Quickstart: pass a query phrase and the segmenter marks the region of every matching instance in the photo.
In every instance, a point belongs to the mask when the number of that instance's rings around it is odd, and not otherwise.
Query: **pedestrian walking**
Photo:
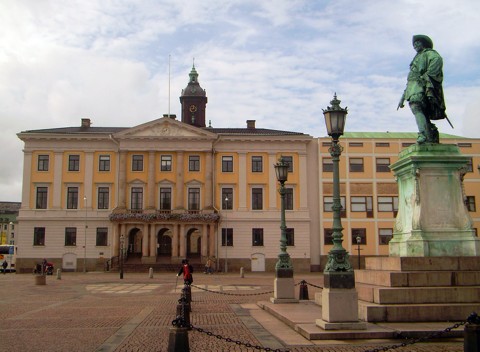
[[[177,275],[177,277],[183,274],[184,284],[189,285],[193,282],[193,268],[189,263],[188,259],[184,259],[183,261],[182,259],[182,266],[179,271]]]
[[[8,264],[6,260],[4,260],[2,264],[3,272],[3,274],[6,274],[6,269],[8,265]]]

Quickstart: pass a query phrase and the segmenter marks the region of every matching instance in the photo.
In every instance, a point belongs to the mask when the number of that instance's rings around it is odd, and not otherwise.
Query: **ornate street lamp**
[[[329,151],[332,157],[333,167],[333,223],[332,227],[333,233],[333,248],[329,251],[327,262],[324,271],[324,287],[322,293],[322,319],[316,319],[316,325],[326,330],[330,329],[343,330],[354,330],[358,329],[362,330],[366,329],[366,323],[358,321],[358,295],[355,289],[355,278],[353,268],[349,261],[349,254],[342,246],[343,239],[341,219],[341,213],[342,207],[340,199],[340,187],[339,164],[340,156],[343,148],[338,144],[339,138],[343,134],[347,112],[347,108],[341,108],[335,92],[334,97],[329,107],[323,111],[327,128],[328,135],[332,137],[332,143]]]
[[[281,223],[280,227],[281,231],[280,246],[280,252],[278,255],[278,260],[275,267],[277,277],[293,277],[293,266],[289,255],[286,250],[287,246],[286,230],[285,213],[285,199],[286,195],[285,184],[288,178],[288,174],[289,164],[284,161],[283,157],[280,157],[277,163],[274,165],[277,179],[280,184],[279,192],[281,199]]]
[[[124,248],[124,242],[125,238],[123,234],[121,234],[120,239],[120,279],[123,279],[123,274],[124,274],[123,270],[123,266]]]
[[[332,157],[333,167],[333,224],[332,228],[333,232],[333,246],[328,255],[328,259],[324,271],[325,274],[339,272],[354,272],[349,260],[349,254],[342,246],[343,239],[341,219],[341,213],[342,207],[340,197],[339,162],[341,153],[343,149],[339,144],[339,137],[343,134],[347,112],[347,108],[340,108],[340,101],[335,94],[330,106],[323,110],[328,135],[332,137],[332,143],[329,151]],[[354,278],[351,274],[351,279],[354,286]]]
[[[360,269],[361,260],[360,259],[360,253],[361,249],[360,247],[362,238],[359,236],[357,236],[356,239],[357,244],[358,260],[358,269]]]

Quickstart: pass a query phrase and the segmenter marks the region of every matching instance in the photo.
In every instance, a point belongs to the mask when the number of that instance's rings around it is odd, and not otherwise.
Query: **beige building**
[[[180,96],[182,111],[181,120],[168,116],[129,128],[107,127],[92,127],[90,119],[82,119],[81,126],[24,131],[17,135],[25,144],[22,200],[16,242],[18,248],[17,271],[30,271],[35,263],[46,257],[64,271],[103,270],[107,259],[116,267],[122,248],[127,258],[126,264],[144,269],[150,267],[171,267],[187,257],[194,263],[204,263],[209,257],[214,259],[217,270],[237,270],[241,267],[254,271],[273,270],[280,248],[280,200],[274,165],[282,155],[289,164],[286,200],[287,248],[296,270],[322,270],[331,244],[332,165],[329,150],[330,138],[314,138],[304,133],[259,128],[252,119],[242,128],[216,128],[205,125],[207,99],[205,91],[200,87],[196,70],[192,67],[189,83]],[[400,150],[415,141],[415,133],[347,133],[339,140],[344,148],[340,163],[342,202],[345,208],[342,221],[345,247],[352,255],[352,264],[357,265],[357,249],[361,248],[361,255],[386,255],[398,204],[397,186],[388,165],[395,161]],[[466,201],[475,224],[479,221],[475,200],[479,195],[480,178],[478,174],[480,139],[469,139],[443,135],[440,142],[458,144],[465,155],[471,156],[472,160],[464,181]]]
[[[18,136],[24,143],[24,176],[19,225],[17,268],[28,272],[37,261],[46,258],[65,270],[101,270],[108,259],[116,265],[122,247],[128,258],[126,264],[163,265],[176,264],[186,257],[195,263],[204,263],[208,257],[214,258],[218,269],[236,270],[240,267],[260,271],[273,269],[279,250],[280,200],[273,166],[282,155],[290,164],[287,195],[288,248],[297,269],[309,270],[312,263],[319,265],[319,256],[312,260],[312,236],[318,238],[318,177],[318,147],[312,136],[301,133],[258,128],[253,120],[249,120],[244,128],[215,128],[205,126],[206,95],[197,82],[198,75],[193,67],[188,85],[181,93],[182,117],[180,122],[172,115],[130,128],[92,127],[90,119],[82,119],[81,126],[20,132]]]

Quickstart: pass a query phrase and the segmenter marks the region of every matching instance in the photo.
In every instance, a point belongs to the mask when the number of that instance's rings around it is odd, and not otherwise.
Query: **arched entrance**
[[[164,228],[157,232],[157,256],[162,257],[171,257],[172,253],[172,239],[170,235],[168,234],[169,230],[166,228]]]
[[[128,240],[126,244],[127,259],[128,258],[141,258],[142,254],[142,244],[143,234],[141,230],[137,228],[132,228],[134,229],[131,229],[128,236]]]
[[[193,228],[188,230],[187,237],[187,257],[190,258],[200,258],[201,256],[201,235],[200,231],[196,228]]]

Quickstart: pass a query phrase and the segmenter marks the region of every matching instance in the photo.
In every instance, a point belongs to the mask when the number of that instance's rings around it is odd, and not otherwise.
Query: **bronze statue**
[[[417,53],[410,65],[410,70],[407,80],[407,85],[398,105],[397,110],[404,107],[404,101],[407,100],[413,114],[414,114],[419,131],[417,141],[418,144],[429,143],[439,143],[439,135],[437,127],[432,122],[432,120],[446,119],[451,124],[446,115],[442,85],[443,79],[443,62],[442,58],[433,48],[433,42],[427,35],[414,35],[412,41],[414,49]]]

